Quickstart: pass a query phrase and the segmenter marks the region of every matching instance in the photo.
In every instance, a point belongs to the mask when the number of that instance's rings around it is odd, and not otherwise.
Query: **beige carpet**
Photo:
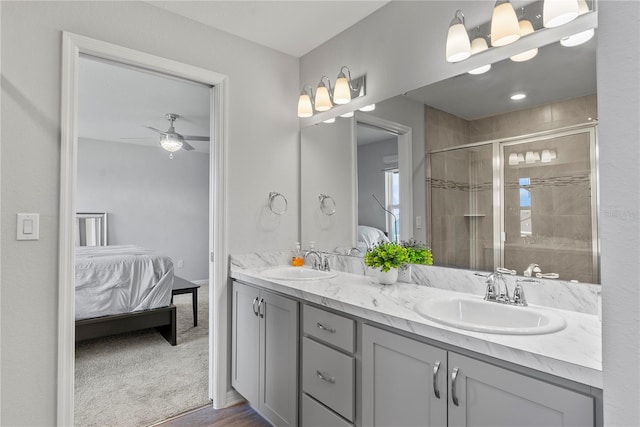
[[[174,303],[177,308],[177,346],[173,347],[154,329],[81,342],[76,346],[75,377],[75,426],[123,427],[146,426],[192,409],[208,404],[208,286],[204,285],[198,291],[198,326],[193,328],[191,294],[174,296]]]

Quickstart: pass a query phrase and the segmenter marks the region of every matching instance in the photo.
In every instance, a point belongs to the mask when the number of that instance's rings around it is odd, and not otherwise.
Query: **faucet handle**
[[[516,270],[512,270],[505,268],[501,267],[497,267],[497,272],[505,274],[514,275],[518,274],[517,273]]]
[[[522,285],[524,283],[540,283],[539,280],[534,279],[522,278],[517,278],[516,281],[516,285],[514,290],[512,304],[519,306],[527,306],[528,304],[525,296],[524,289]]]

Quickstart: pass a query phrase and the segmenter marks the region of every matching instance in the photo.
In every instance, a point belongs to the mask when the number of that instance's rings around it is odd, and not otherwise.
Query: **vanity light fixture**
[[[516,101],[521,100],[526,98],[528,96],[524,93],[516,93],[512,95],[511,95],[510,99]]]
[[[545,28],[553,28],[567,23],[576,18],[579,14],[578,0],[544,0],[543,5],[543,24]]]
[[[572,47],[580,45],[587,42],[594,36],[595,32],[593,28],[564,38],[560,40],[560,45],[567,47]],[[589,12],[589,8],[585,0],[578,0],[579,15],[581,15]]]
[[[520,29],[515,11],[509,0],[498,0],[495,4],[492,15],[491,26],[491,42],[492,46],[504,46],[512,43],[516,41],[520,38]]]
[[[461,10],[457,10],[454,14],[454,17],[449,26],[446,45],[446,60],[453,63],[468,59],[471,55],[471,46],[468,34],[465,26],[464,15]]]
[[[372,104],[365,106],[359,109],[360,111],[367,112],[374,111],[375,109],[375,104]]]
[[[316,111],[322,112],[330,110],[334,106],[331,97],[331,88],[329,79],[325,76],[321,77],[321,78],[316,90],[315,101],[315,107]],[[324,83],[325,78],[327,83]]]
[[[535,57],[538,53],[538,48],[534,48],[510,57],[511,60],[515,62],[524,62],[529,60]],[[534,28],[530,20],[523,19],[519,21],[520,36],[523,37],[534,32]]]
[[[312,89],[309,85],[305,85],[300,95],[298,105],[298,117],[303,118],[311,117],[313,114],[313,104],[312,106],[313,94]]]
[[[472,55],[479,53],[488,49],[488,45],[484,37],[480,36],[476,38],[471,42],[471,51]],[[476,75],[482,74],[488,72],[491,68],[491,64],[487,64],[480,67],[474,69],[468,72],[469,74]]]

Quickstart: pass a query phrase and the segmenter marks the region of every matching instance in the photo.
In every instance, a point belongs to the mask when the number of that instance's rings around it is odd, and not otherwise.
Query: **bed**
[[[375,246],[381,243],[389,242],[389,240],[385,233],[381,230],[377,228],[369,226],[362,225],[358,225],[357,229],[358,233],[358,237],[357,248],[363,253]]]
[[[171,345],[176,345],[176,308],[170,303],[174,278],[174,270],[172,260],[151,250],[133,245],[105,246],[76,246],[75,285],[75,301],[76,341],[100,337],[149,328],[156,328]],[[106,238],[94,240],[106,243]]]

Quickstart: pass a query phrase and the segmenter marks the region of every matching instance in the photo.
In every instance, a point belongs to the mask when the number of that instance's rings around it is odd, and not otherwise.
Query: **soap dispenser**
[[[293,266],[300,267],[304,265],[304,258],[301,251],[301,246],[299,242],[296,242],[296,247],[293,255],[291,261],[291,265]]]

